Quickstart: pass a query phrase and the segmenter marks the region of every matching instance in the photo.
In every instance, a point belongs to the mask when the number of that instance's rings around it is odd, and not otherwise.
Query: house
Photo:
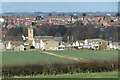
[[[18,46],[20,51],[24,51],[25,49],[24,45],[19,45],[21,46]]]
[[[66,47],[62,42],[59,46],[59,50],[65,50]]]
[[[23,45],[18,46],[14,47],[14,51],[24,51],[25,50],[25,46]]]
[[[50,40],[41,40],[40,43],[40,49],[43,50],[58,50],[59,44],[60,43],[52,39]]]
[[[72,44],[68,42],[69,43],[64,43],[64,44],[66,48],[64,49],[69,50],[73,48]]]
[[[84,44],[84,40],[78,40],[79,45],[78,49],[83,49]]]
[[[0,18],[0,23],[4,22],[5,20],[2,18]]]
[[[59,42],[58,42],[54,40],[50,40],[46,42],[45,45],[45,49],[48,50],[58,50]]]
[[[99,44],[99,49],[102,50],[107,50],[108,48],[108,42],[106,41],[104,41]]]
[[[41,50],[45,50],[45,44],[42,39],[41,41],[40,39],[40,48]]]
[[[0,41],[0,51],[9,50],[22,51],[26,50],[25,49],[25,46],[22,44],[25,42],[19,41]]]
[[[100,39],[87,39],[83,40],[79,40],[75,42],[73,42],[72,46],[73,48],[82,49],[86,49],[99,50],[107,50],[108,48],[108,41],[107,41]]]
[[[17,26],[9,24],[7,27],[8,29],[15,28]]]
[[[9,41],[6,46],[7,51],[8,50],[12,49],[12,45]]]
[[[120,50],[120,43],[116,42],[110,42],[108,47],[110,51],[111,50]]]
[[[1,40],[0,43],[0,51],[1,51],[5,50],[5,46],[3,42]]]
[[[79,47],[80,45],[78,41],[75,42],[71,45],[74,47]]]
[[[91,48],[97,50],[107,50],[108,48],[108,41],[107,41],[100,39],[86,39],[84,42],[86,46],[88,46]],[[91,45],[91,47],[90,46]]]
[[[35,49],[39,50],[40,48],[40,41],[35,41]]]

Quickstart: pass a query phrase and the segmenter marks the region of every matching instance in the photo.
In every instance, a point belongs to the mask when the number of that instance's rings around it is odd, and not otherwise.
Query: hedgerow
[[[79,62],[66,64],[64,63],[45,64],[36,64],[32,65],[32,64],[21,65],[17,65],[11,66],[3,65],[2,70],[2,74],[4,78],[7,77],[23,76],[25,77],[28,76],[38,76],[53,75],[67,74],[82,73],[87,73],[102,72],[107,72],[114,71],[118,70],[118,62],[116,61],[111,61],[107,62],[109,61],[100,62],[96,61],[91,61],[93,62]]]

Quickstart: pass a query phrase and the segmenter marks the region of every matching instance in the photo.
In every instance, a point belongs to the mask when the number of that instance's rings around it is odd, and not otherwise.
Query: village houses
[[[33,49],[40,50],[63,50],[76,49],[85,50],[83,49],[96,50],[120,50],[120,43],[116,42],[113,42],[100,39],[92,39],[78,40],[74,42],[64,42],[62,41],[62,37],[45,36],[34,36],[34,32],[32,27],[28,28],[28,37],[22,36],[23,37],[23,41],[0,41],[0,50],[8,50],[21,51]]]
[[[22,35],[23,41],[1,41],[0,44],[1,48],[0,46],[0,50],[10,50],[21,51],[33,49],[40,50],[58,50],[59,48],[59,44],[62,40],[62,37],[58,37],[48,36],[34,36],[34,32],[32,27],[31,27],[29,28],[28,29],[28,37],[26,37]]]

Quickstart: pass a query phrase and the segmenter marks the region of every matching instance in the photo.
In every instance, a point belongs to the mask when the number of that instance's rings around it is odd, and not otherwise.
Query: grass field
[[[102,72],[100,73],[83,73],[75,74],[69,75],[71,74],[65,75],[51,75],[45,76],[41,76],[31,77],[34,78],[118,78],[118,72]]]
[[[92,60],[105,61],[103,60],[107,61],[118,60],[118,51],[116,50],[68,50],[64,51],[49,51],[47,52],[52,52],[52,53],[60,55],[65,56],[76,58],[80,59],[81,58],[85,59]]]
[[[18,78],[8,79],[10,78],[2,79],[3,80],[118,80],[118,72],[103,72],[101,73],[84,73],[69,75],[58,75],[54,76],[56,75],[52,76],[54,75],[44,76],[38,76],[32,77],[22,78]]]
[[[13,65],[18,64],[16,65],[21,64],[35,64],[40,63],[44,64],[42,63],[48,63],[46,64],[51,63],[62,62],[69,63],[74,62],[74,60],[66,59],[68,58],[63,58],[47,54],[46,54],[41,51],[13,51],[15,52],[11,51],[4,51],[6,52],[2,52],[2,61],[4,65]],[[48,51],[46,52],[50,52],[55,54],[69,57],[73,58],[82,59],[80,58],[91,60],[96,60],[100,61],[107,60],[113,61],[111,60],[117,60],[118,58],[118,51],[112,50],[102,50],[104,51],[100,50],[66,50],[68,51],[64,50],[66,51]]]
[[[118,51],[112,50],[67,50],[63,51],[45,51],[50,53],[52,54],[48,54],[42,51],[6,51],[2,52],[2,59],[3,65],[19,65],[23,64],[21,65],[34,64],[43,64],[60,63],[72,63],[76,61],[74,59],[82,59],[90,60],[103,61],[109,61],[118,60]],[[53,75],[39,76],[29,77],[32,78],[116,78],[118,77],[118,73],[116,72],[103,72],[101,73],[75,73],[71,75],[70,74],[68,75]],[[65,57],[63,57],[63,56],[67,56]],[[72,58],[73,58],[73,60],[71,59]],[[62,56],[61,58],[60,56],[61,56]],[[53,55],[54,54],[56,55]]]
[[[67,63],[75,62],[72,60],[71,60],[63,58],[56,57],[51,55],[45,54],[40,51],[16,51],[14,52],[3,52],[2,55],[2,61],[4,65],[16,65],[20,64],[18,65],[23,64],[36,64],[38,63],[43,64],[54,63],[58,62]]]

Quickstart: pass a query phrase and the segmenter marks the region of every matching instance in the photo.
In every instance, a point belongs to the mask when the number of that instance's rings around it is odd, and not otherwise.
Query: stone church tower
[[[28,28],[28,40],[34,40],[34,32],[32,27]]]

